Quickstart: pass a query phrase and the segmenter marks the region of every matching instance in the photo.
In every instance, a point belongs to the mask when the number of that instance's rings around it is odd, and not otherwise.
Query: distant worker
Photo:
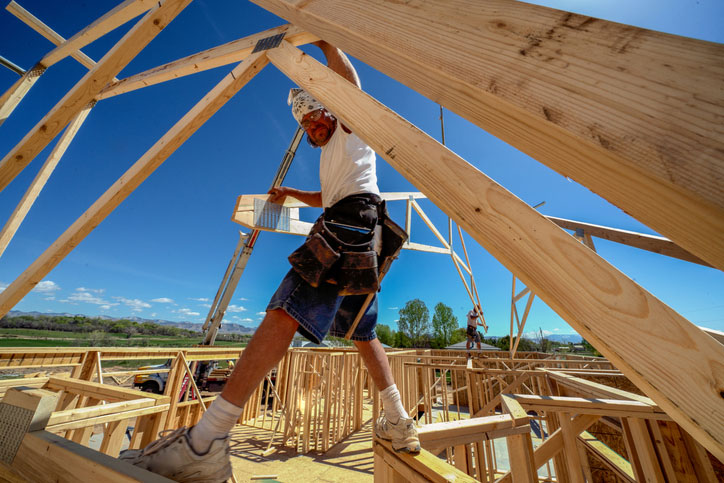
[[[124,451],[119,458],[177,481],[222,482],[233,476],[229,456],[229,434],[239,418],[245,404],[264,378],[286,353],[296,331],[317,344],[328,334],[342,338],[351,327],[367,296],[378,289],[377,256],[384,257],[388,246],[401,246],[406,238],[403,231],[389,220],[377,185],[375,152],[304,90],[292,89],[289,96],[293,116],[306,132],[308,143],[321,148],[320,163],[321,191],[311,192],[285,187],[271,188],[269,201],[281,204],[288,195],[314,207],[323,207],[324,211],[313,227],[305,243],[289,257],[292,267],[270,300],[265,317],[242,354],[223,391],[193,428],[180,428],[141,450]],[[384,350],[375,333],[377,318],[377,300],[375,296],[351,337],[380,393],[385,414],[375,423],[375,433],[379,438],[391,441],[394,451],[420,452],[417,428],[403,406]],[[360,88],[358,75],[344,53],[323,41],[314,43],[323,51],[330,69]],[[386,243],[380,247],[380,238]]]
[[[478,307],[474,307],[467,315],[467,340],[466,344],[467,356],[471,358],[471,354],[470,350],[474,341],[477,345],[478,352],[481,350],[481,336],[477,329],[478,326],[485,326],[479,319],[483,313],[481,309],[478,313]]]

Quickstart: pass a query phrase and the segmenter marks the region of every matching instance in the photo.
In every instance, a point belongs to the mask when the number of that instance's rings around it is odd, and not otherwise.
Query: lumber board
[[[226,76],[163,136],[117,181],[36,260],[13,282],[0,295],[0,314],[4,315],[38,283],[79,243],[153,172],[159,166],[207,120],[266,65],[267,61],[264,53],[260,52],[251,56]],[[189,0],[178,0],[183,3]]]
[[[96,98],[98,100],[105,99],[110,97],[192,74],[229,64],[243,61],[250,55],[257,42],[262,39],[279,34],[285,34],[284,38],[297,46],[316,41],[317,37],[295,26],[289,24],[274,28],[200,52],[111,83],[103,88]]]
[[[47,68],[69,55],[73,56],[74,52],[91,43],[102,36],[145,12],[159,2],[152,0],[126,0],[71,37],[70,39],[64,41],[41,59],[40,63]],[[92,65],[86,67],[92,68]]]
[[[583,431],[578,435],[578,440],[583,442],[587,448],[591,450],[595,456],[603,462],[608,468],[616,473],[616,476],[625,481],[633,483],[635,479],[632,467],[630,462],[607,446],[606,444],[600,441],[587,431]]]
[[[15,83],[0,96],[0,126],[5,121],[39,78],[44,73],[45,68],[39,65],[37,65],[32,68],[27,70]]]
[[[57,46],[65,44],[66,40],[56,32],[13,0],[6,5],[6,10],[15,16],[42,36]],[[69,55],[76,59],[79,63],[89,69],[95,68],[96,62],[82,52],[73,50],[65,50],[63,57],[57,59],[56,62]],[[45,63],[41,60],[39,64],[46,68],[52,64]]]
[[[171,21],[189,4],[191,0],[165,0],[147,14],[94,66],[30,131],[0,162],[0,192],[4,189],[34,158],[95,96],[120,70],[124,67]]]
[[[56,483],[61,482],[74,483],[80,481],[99,483],[121,483],[130,482],[167,483],[172,481],[163,477],[90,449],[46,431],[37,431],[26,434],[16,457],[10,469],[17,475],[33,482],[42,483]]]
[[[89,105],[78,114],[68,126],[56,144],[45,162],[41,168],[11,215],[0,233],[0,257],[2,255],[37,198],[62,157],[90,112],[92,106]]]
[[[550,216],[545,217],[564,229],[573,230],[583,229],[586,235],[594,236],[603,239],[683,260],[707,266],[711,265],[685,250],[664,237],[646,234],[583,222]]]
[[[388,464],[393,463],[396,470],[400,471],[400,466],[406,467],[422,477],[419,481],[448,482],[452,481],[459,482],[474,482],[475,480],[461,471],[423,449],[418,454],[402,453],[397,453],[392,450],[391,443],[374,438],[373,445],[377,454],[382,454]],[[397,462],[401,465],[396,464],[393,462]]]
[[[613,267],[600,257],[519,199],[410,123],[293,46],[284,43],[266,53],[272,63],[331,110],[345,124],[474,238],[532,290],[696,439],[717,457],[724,460],[724,401],[719,392],[724,385],[724,347]]]
[[[434,2],[401,2],[369,0],[323,0],[300,2],[293,0],[251,0],[288,21],[303,28],[465,118],[551,168],[589,188],[683,248],[723,270],[724,266],[724,156],[724,88],[724,45],[676,36],[539,6],[505,0],[442,0]]]

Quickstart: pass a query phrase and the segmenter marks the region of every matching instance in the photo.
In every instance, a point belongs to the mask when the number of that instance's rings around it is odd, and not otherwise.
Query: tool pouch
[[[358,252],[344,252],[342,258],[337,276],[339,289],[337,293],[341,296],[348,295],[356,295],[374,293],[379,289],[377,252],[373,250]]]
[[[323,237],[321,233],[317,232],[310,235],[304,243],[288,257],[288,259],[295,271],[308,283],[314,287],[318,287],[321,282],[325,281],[329,271],[341,257],[340,253],[336,252]]]

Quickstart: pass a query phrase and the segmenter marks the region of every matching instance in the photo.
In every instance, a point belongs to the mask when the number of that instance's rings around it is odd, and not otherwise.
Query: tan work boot
[[[221,483],[232,477],[232,470],[229,454],[229,438],[217,439],[213,441],[208,451],[203,454],[199,454],[191,447],[189,439],[189,428],[183,427],[170,433],[151,443],[142,450],[128,450],[121,452],[119,459],[163,476],[178,482],[211,483]]]
[[[392,424],[383,413],[377,421],[375,425],[375,433],[378,438],[392,442],[392,446],[395,451],[400,452],[417,453],[421,450],[417,431],[413,419],[409,418],[401,418],[396,424]]]

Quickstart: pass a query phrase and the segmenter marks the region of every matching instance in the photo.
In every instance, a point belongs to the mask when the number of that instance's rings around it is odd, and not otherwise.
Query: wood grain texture
[[[0,295],[0,313],[5,314],[20,300],[108,215],[184,142],[238,91],[266,65],[267,61],[263,52],[253,55],[234,69],[186,114],[125,173],[29,267],[8,287]]]
[[[259,5],[314,34],[453,111],[567,177],[571,177],[695,255],[724,270],[724,94],[724,46],[656,32],[520,2],[504,0],[442,0],[433,2],[378,0],[252,0]]]
[[[577,221],[548,216],[546,217],[564,229],[572,230],[583,229],[586,236],[592,236],[656,253],[707,266],[711,265],[685,250],[667,239],[663,237],[635,232]]]
[[[305,32],[299,28],[291,25],[283,25],[194,54],[112,83],[105,87],[95,98],[99,100],[185,76],[221,66],[242,61],[248,57],[259,40],[278,34],[285,33],[285,38],[297,46],[319,40],[316,36]]]
[[[719,393],[724,387],[724,347],[711,338],[536,211],[413,125],[293,46],[284,43],[279,48],[268,51],[267,56],[271,62],[321,102],[395,168],[520,279],[704,446],[724,460],[724,400]]]
[[[0,162],[0,191],[4,189],[65,126],[94,98],[96,94],[152,40],[179,13],[189,4],[191,0],[166,0],[146,15],[76,84]]]
[[[48,67],[56,63],[69,55],[73,56],[75,52],[102,36],[145,12],[159,3],[153,0],[126,0],[96,20],[69,39],[64,41],[40,60],[41,64]]]
[[[2,255],[37,198],[62,157],[90,112],[91,106],[82,110],[68,126],[58,141],[45,162],[39,171],[8,220],[0,233],[0,257]]]

